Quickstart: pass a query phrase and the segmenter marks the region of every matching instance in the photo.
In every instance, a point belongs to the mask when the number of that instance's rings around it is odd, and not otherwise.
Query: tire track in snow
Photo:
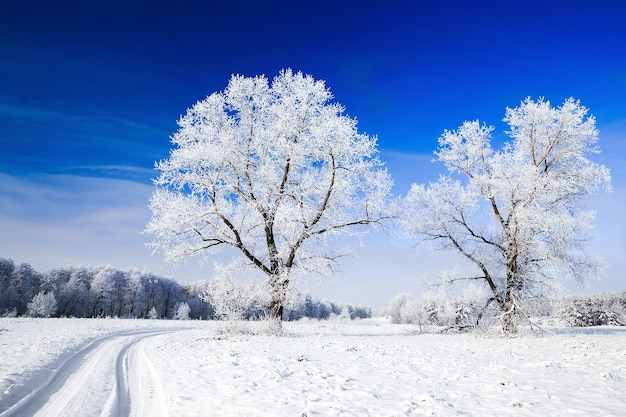
[[[169,329],[157,329],[115,333],[105,336],[90,343],[67,358],[42,381],[41,375],[26,383],[23,390],[27,394],[0,414],[1,417],[35,416],[39,417],[78,416],[134,416],[148,415],[152,417],[164,417],[168,415],[165,397],[158,375],[144,348],[144,339],[177,330]]]
[[[168,413],[166,397],[154,365],[145,351],[145,337],[133,342],[125,347],[118,356],[116,363],[116,394],[110,417],[125,416],[138,417],[142,416],[167,417]]]

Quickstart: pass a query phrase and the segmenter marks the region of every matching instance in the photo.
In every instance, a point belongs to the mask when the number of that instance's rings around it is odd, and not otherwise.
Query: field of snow
[[[225,322],[95,319],[5,319],[0,319],[0,416],[176,416],[526,416],[626,416],[626,328],[607,327],[583,329],[550,329],[556,334],[528,335],[505,339],[496,334],[418,334],[415,326],[390,324],[386,319],[285,322],[285,337],[249,334],[264,323],[240,323],[240,333],[224,334]]]

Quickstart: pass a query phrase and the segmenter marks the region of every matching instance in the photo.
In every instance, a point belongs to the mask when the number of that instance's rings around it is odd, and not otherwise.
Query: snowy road
[[[19,392],[12,393],[15,401],[4,409],[0,417],[34,416],[38,417],[53,416],[102,416],[142,416],[163,417],[168,415],[167,402],[157,373],[152,362],[144,350],[146,339],[173,331],[172,329],[149,329],[113,333],[98,339],[60,358],[50,366],[36,374],[20,388]]]

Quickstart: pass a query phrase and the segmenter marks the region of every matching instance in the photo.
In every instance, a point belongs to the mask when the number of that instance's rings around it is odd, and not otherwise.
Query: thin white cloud
[[[75,104],[59,102],[53,103],[41,103],[38,105],[27,105],[5,98],[0,98],[0,115],[21,119],[34,120],[40,123],[42,119],[47,120],[52,120],[58,123],[68,123],[76,125],[119,125],[137,131],[145,132],[150,131],[154,134],[163,134],[161,128],[150,124],[138,123],[137,121],[105,114],[98,112],[90,112],[84,109],[80,110],[75,109]]]
[[[43,175],[32,178],[21,178],[0,173],[0,229],[2,233],[0,240],[0,256],[13,259],[17,262],[26,262],[41,270],[67,265],[90,264],[111,264],[120,268],[131,268],[148,269],[166,276],[175,276],[181,279],[206,279],[210,272],[206,267],[202,269],[192,264],[185,268],[177,268],[165,263],[157,256],[151,256],[151,251],[144,246],[150,237],[141,233],[149,219],[148,199],[152,191],[152,186],[125,180],[64,175]]]

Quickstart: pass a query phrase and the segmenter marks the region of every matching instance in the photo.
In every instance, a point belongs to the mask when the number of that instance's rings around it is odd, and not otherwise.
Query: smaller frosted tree
[[[149,319],[154,320],[162,318],[159,312],[155,306],[153,306],[150,310],[148,314]]]
[[[491,148],[491,134],[494,128],[475,121],[466,122],[455,131],[446,131],[439,139],[439,147],[435,154],[450,172],[427,186],[414,184],[406,197],[403,218],[406,229],[442,250],[450,250],[461,255],[471,266],[466,275],[454,278],[484,282],[490,293],[489,303],[494,303],[500,308],[503,333],[516,333],[515,317],[522,313],[521,302],[525,297],[550,289],[564,276],[580,280],[598,274],[602,264],[586,255],[585,250],[594,213],[582,205],[582,200],[602,188],[610,190],[610,174],[607,168],[590,160],[589,156],[599,152],[597,147],[598,133],[593,116],[586,117],[588,110],[573,99],[566,100],[560,108],[553,108],[548,101],[525,99],[518,108],[507,108],[504,121],[509,123],[511,140],[498,151]]]
[[[50,292],[40,292],[34,296],[33,295],[32,301],[28,303],[28,315],[32,317],[44,317],[48,318],[53,316],[56,312],[57,308],[57,301],[54,293]]]
[[[390,300],[388,309],[388,313],[391,318],[392,323],[399,324],[410,324],[418,322],[419,308],[418,302],[411,296],[403,293],[397,295]]]
[[[190,318],[190,312],[191,310],[187,302],[182,302],[184,303],[179,303],[176,308],[176,312],[174,318],[174,319],[179,320],[189,320]]]

